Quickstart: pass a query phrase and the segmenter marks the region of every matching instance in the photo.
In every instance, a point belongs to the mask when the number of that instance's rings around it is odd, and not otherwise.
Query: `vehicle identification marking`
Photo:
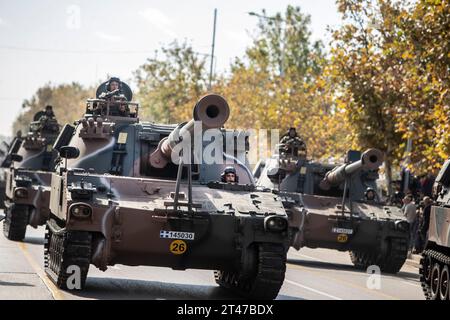
[[[126,144],[127,136],[127,132],[120,132],[119,135],[117,143],[120,144]]]
[[[346,234],[350,235],[353,234],[353,229],[339,228],[333,228],[332,231],[334,233],[342,234]]]
[[[337,241],[341,243],[344,243],[348,241],[348,235],[346,234],[339,234],[337,237]]]
[[[164,230],[160,230],[160,238],[171,239],[191,240],[194,240],[195,237],[195,233],[188,232],[168,231]]]
[[[182,240],[175,240],[171,242],[169,248],[170,252],[171,252],[176,255],[180,255],[186,252],[187,248],[187,243]]]

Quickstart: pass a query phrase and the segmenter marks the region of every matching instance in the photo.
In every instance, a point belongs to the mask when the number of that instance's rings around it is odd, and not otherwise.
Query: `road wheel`
[[[426,299],[429,300],[431,299],[431,292],[430,288],[431,284],[430,278],[431,280],[432,263],[432,259],[428,251],[424,251],[421,258],[419,270],[420,276],[421,285]]]
[[[6,210],[6,216],[3,225],[3,231],[6,238],[10,240],[17,241],[21,241],[24,239],[26,232],[26,228],[28,224],[29,214],[28,206],[22,205],[13,204],[8,208]]]
[[[440,283],[439,296],[440,300],[448,300],[449,298],[449,269],[447,265],[446,265],[442,268],[440,276]]]
[[[89,232],[75,231],[68,231],[62,228],[57,228],[56,223],[49,221],[46,226],[46,231],[44,249],[44,255],[45,271],[58,288],[73,290],[73,289],[80,290],[84,288],[87,276],[91,258],[91,249],[92,237]]]
[[[440,296],[440,272],[441,272],[439,263],[434,263],[434,264],[431,271],[431,282],[430,286],[431,294],[431,300],[439,300]]]
[[[257,257],[253,274],[244,274],[240,271],[215,271],[215,280],[220,286],[231,290],[248,299],[265,300],[271,300],[276,298],[284,281],[286,266],[286,251],[284,245],[272,244],[259,244],[257,247]]]

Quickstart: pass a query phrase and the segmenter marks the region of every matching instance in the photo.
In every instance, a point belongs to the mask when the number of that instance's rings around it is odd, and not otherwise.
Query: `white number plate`
[[[160,233],[160,238],[171,239],[193,240],[194,240],[195,236],[195,233],[187,232],[169,231],[161,230]]]
[[[333,233],[342,234],[346,234],[350,235],[353,234],[353,229],[337,228],[333,228],[332,231]]]

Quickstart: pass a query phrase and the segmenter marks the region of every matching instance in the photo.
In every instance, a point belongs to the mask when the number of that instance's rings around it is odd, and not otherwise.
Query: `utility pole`
[[[211,90],[212,84],[213,73],[214,57],[215,43],[216,27],[217,13],[217,9],[214,9],[214,14],[213,33],[212,45],[211,60],[210,70],[209,79],[209,85],[208,90]]]

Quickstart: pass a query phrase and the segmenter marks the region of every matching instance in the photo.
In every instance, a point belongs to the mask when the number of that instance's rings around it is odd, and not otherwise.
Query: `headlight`
[[[282,217],[274,216],[270,216],[265,218],[264,222],[264,226],[266,231],[275,232],[282,232],[286,230],[288,226],[288,222],[286,218]]]
[[[25,188],[16,188],[16,191],[15,189],[14,194],[15,198],[27,198],[28,196],[28,190]]]
[[[396,230],[403,231],[409,231],[409,229],[410,227],[408,222],[403,220],[399,220],[395,221],[395,226]]]
[[[75,203],[70,206],[69,211],[72,216],[76,218],[80,218],[84,219],[85,218],[89,218],[92,214],[92,209],[89,205],[82,203]]]

